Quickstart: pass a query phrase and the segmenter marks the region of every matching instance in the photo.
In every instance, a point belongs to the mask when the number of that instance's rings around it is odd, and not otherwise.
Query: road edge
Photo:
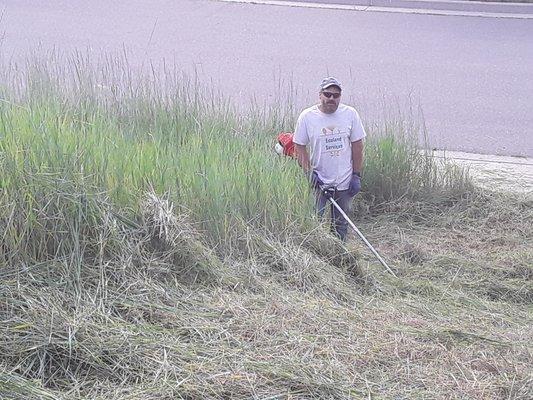
[[[340,10],[347,11],[373,12],[412,14],[424,15],[447,16],[475,17],[482,18],[520,19],[529,20],[533,19],[533,15],[528,14],[505,13],[474,11],[444,10],[432,9],[392,7],[371,6],[340,4],[331,4],[307,2],[299,2],[287,0],[210,0],[227,3],[235,3],[259,5],[265,5],[314,9]]]

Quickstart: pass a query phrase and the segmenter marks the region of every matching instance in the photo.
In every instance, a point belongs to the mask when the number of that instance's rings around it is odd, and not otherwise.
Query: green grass
[[[302,175],[292,160],[276,157],[271,149],[280,126],[292,126],[294,119],[292,110],[272,109],[266,112],[251,111],[249,115],[242,115],[223,99],[187,78],[167,71],[133,81],[129,78],[124,82],[119,81],[130,74],[116,61],[96,70],[105,74],[100,77],[86,66],[87,61],[78,56],[62,70],[53,72],[40,65],[32,65],[27,73],[16,80],[20,85],[11,92],[19,93],[17,98],[7,93],[0,107],[3,134],[0,147],[3,157],[0,165],[1,185],[6,193],[20,191],[20,181],[35,180],[34,185],[47,185],[40,177],[58,174],[63,179],[74,182],[83,180],[83,184],[95,191],[104,191],[114,204],[136,210],[142,195],[151,189],[160,194],[167,193],[173,201],[190,211],[214,242],[223,240],[234,218],[242,219],[270,232],[278,231],[291,224],[302,225],[309,218],[312,200]],[[397,124],[385,127],[383,132],[370,132],[364,181],[364,198],[372,204],[402,197],[447,197],[470,191],[468,180],[457,171],[442,173],[442,167],[413,146],[413,137],[417,133]]]
[[[16,70],[6,69],[0,111],[0,397],[8,399],[93,399],[316,398],[529,399],[531,394],[532,254],[532,201],[481,191],[470,184],[467,172],[434,160],[413,144],[419,128],[401,118],[369,125],[363,191],[357,200],[354,219],[399,275],[398,280],[385,272],[379,263],[354,239],[344,246],[315,220],[308,185],[294,161],[275,156],[272,148],[278,131],[294,124],[294,110],[284,105],[243,113],[212,91],[199,87],[196,81],[168,68],[136,80],[124,62],[113,58],[95,66],[78,54],[67,65],[45,59]]]
[[[141,108],[142,117],[133,116],[132,120],[121,121],[119,115],[105,115],[97,105],[86,106],[80,110],[69,110],[67,105],[34,102],[29,109],[4,104],[2,109],[5,132],[1,146],[5,157],[2,164],[3,188],[7,191],[16,190],[20,181],[28,177],[58,173],[65,179],[75,181],[82,177],[99,190],[105,190],[116,204],[135,208],[141,195],[151,188],[160,193],[169,192],[176,201],[191,209],[200,220],[205,219],[216,237],[220,238],[223,234],[221,222],[223,216],[236,215],[248,220],[260,218],[261,224],[270,226],[307,208],[303,206],[306,198],[305,186],[294,177],[299,177],[294,164],[273,158],[267,143],[260,135],[272,137],[272,132],[256,132],[253,138],[235,122],[232,115],[188,115],[181,120],[180,110],[168,107]],[[283,204],[283,208],[269,206]]]

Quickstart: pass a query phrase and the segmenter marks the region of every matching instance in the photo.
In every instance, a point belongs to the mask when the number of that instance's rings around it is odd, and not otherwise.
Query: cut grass
[[[502,268],[499,257],[480,265],[473,254],[466,260],[457,253],[465,244],[451,238],[439,250],[432,245],[439,232],[447,229],[446,213],[433,214],[434,224],[419,231],[406,216],[398,220],[397,213],[381,215],[376,225],[361,224],[380,244],[398,240],[397,233],[401,229],[403,241],[415,241],[434,250],[427,263],[412,266],[395,254],[395,248],[382,248],[383,253],[402,273],[402,281],[390,280],[370,258],[362,261],[366,281],[357,283],[335,266],[318,273],[317,279],[333,279],[331,287],[299,276],[295,268],[306,270],[306,260],[283,249],[274,254],[251,245],[244,260],[227,264],[232,271],[216,270],[232,282],[203,280],[194,285],[181,283],[182,271],[163,261],[126,264],[122,261],[96,267],[86,267],[81,298],[67,288],[67,281],[49,284],[32,272],[33,279],[6,280],[3,304],[9,305],[11,318],[5,320],[2,350],[10,375],[31,377],[44,385],[49,396],[60,393],[62,398],[262,398],[273,396],[300,398],[365,398],[372,395],[384,398],[498,398],[527,399],[531,392],[531,303],[485,296],[483,279],[494,279],[518,291],[519,283],[503,274],[492,278],[495,269]],[[502,244],[499,254],[512,253],[515,246]],[[479,233],[471,232],[466,237],[473,242]],[[321,265],[312,260],[313,273]]]

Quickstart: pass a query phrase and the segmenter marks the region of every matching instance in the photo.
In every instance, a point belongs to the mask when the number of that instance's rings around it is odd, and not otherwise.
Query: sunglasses
[[[327,92],[323,91],[322,94],[327,98],[331,98],[332,96],[335,100],[336,99],[340,98],[341,94],[342,93],[337,93]]]

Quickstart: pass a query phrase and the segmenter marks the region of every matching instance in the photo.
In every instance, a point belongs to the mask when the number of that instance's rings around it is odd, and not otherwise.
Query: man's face
[[[335,86],[331,86],[319,92],[320,106],[320,110],[325,113],[329,114],[334,113],[337,109],[340,103],[341,91],[339,87]]]

